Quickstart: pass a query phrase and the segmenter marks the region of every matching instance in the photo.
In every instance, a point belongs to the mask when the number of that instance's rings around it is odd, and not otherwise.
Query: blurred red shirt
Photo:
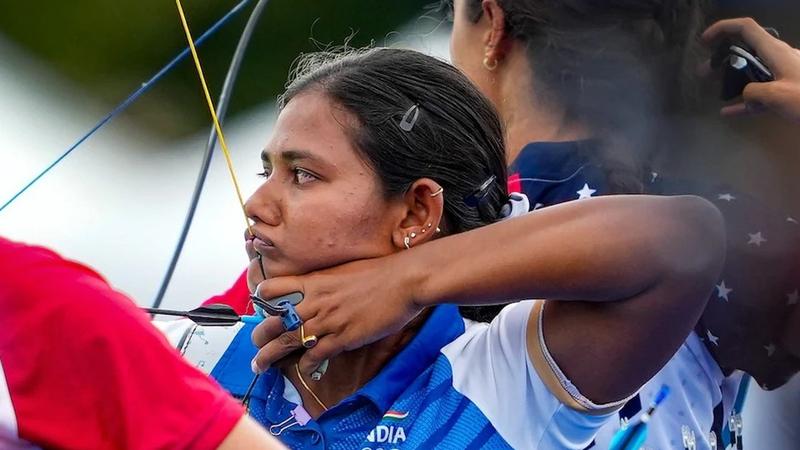
[[[97,273],[83,265],[66,260],[44,248],[16,243],[0,238],[0,448],[25,448],[29,443],[46,448],[103,449],[210,449],[218,447],[244,413],[243,408],[206,375],[188,365],[150,323],[150,318],[125,296],[113,290]]]

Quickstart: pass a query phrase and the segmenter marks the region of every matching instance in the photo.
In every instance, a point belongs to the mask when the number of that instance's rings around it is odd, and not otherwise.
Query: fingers
[[[329,334],[319,340],[316,346],[310,349],[306,350],[299,360],[298,365],[299,370],[305,375],[309,376],[326,360],[333,358],[341,352],[342,348],[337,335]]]
[[[258,347],[262,347],[282,334],[286,332],[281,318],[272,316],[267,318],[255,327],[251,335],[251,339],[254,345]],[[303,321],[307,331],[307,323],[316,317],[318,311],[312,304],[302,302],[294,308]]]
[[[286,277],[271,278],[262,282],[257,286],[257,290],[253,294],[261,298],[266,300],[295,292],[304,293],[303,285],[299,277],[286,276]]]
[[[254,345],[259,348],[263,347],[268,343],[287,331],[284,328],[280,317],[268,317],[255,327],[251,335],[251,339]]]
[[[768,108],[775,107],[782,100],[778,97],[776,97],[778,90],[774,89],[775,84],[765,83],[748,83],[742,93],[742,97],[747,105],[749,112],[762,112]]]
[[[247,276],[248,288],[249,292],[254,292],[258,284],[265,280],[264,273],[261,266],[262,262],[257,258],[255,258],[250,260],[247,267]]]
[[[299,329],[292,332],[283,332],[268,341],[259,351],[253,361],[253,370],[257,373],[261,373],[269,368],[277,361],[300,349],[306,348],[303,344],[303,333]],[[322,340],[320,339],[325,333],[318,321],[310,320],[305,323],[303,328],[306,337],[313,335],[318,337],[318,343],[306,352],[314,350]]]
[[[299,334],[299,330],[295,330],[297,331],[284,333],[269,342],[259,350],[252,362],[251,367],[255,373],[262,373],[267,370],[277,361],[285,357],[298,349],[303,348]]]
[[[782,54],[788,46],[782,41],[773,36],[761,26],[751,18],[738,18],[734,19],[721,20],[712,25],[703,33],[702,38],[705,43],[712,48],[718,44],[726,38],[734,37],[742,40],[756,52],[764,61],[769,66],[774,69],[779,64],[782,59]]]

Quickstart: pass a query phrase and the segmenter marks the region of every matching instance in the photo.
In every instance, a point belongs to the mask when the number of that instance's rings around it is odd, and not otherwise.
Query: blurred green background
[[[6,38],[62,76],[91,92],[93,102],[100,101],[110,109],[146,80],[186,45],[174,0],[82,0],[41,2],[2,0],[0,4],[0,38]],[[326,45],[342,45],[352,34],[351,45],[361,46],[374,42],[380,45],[391,40],[390,34],[416,20],[424,31],[435,28],[442,15],[437,12],[441,0],[271,0],[267,6],[249,48],[232,98],[230,114],[234,115],[256,105],[271,101],[282,91],[292,62],[302,52],[318,50]],[[124,118],[166,138],[181,138],[210,124],[193,65],[187,60],[130,107]],[[800,10],[800,3],[792,0],[715,0],[709,19],[752,14],[764,24],[777,27],[789,42],[800,42],[800,27],[795,20]],[[248,6],[200,48],[200,54],[213,96],[216,100],[234,49],[255,0],[251,0]],[[183,0],[193,34],[197,37],[236,4],[239,0]]]
[[[174,0],[81,0],[36,2],[3,0],[0,4],[0,33],[27,52],[44,61],[63,76],[85,87],[110,107],[120,101],[182,49],[186,44]],[[267,6],[248,50],[231,103],[231,115],[272,99],[282,91],[292,61],[302,52],[318,50],[320,44],[342,45],[351,34],[351,45],[362,46],[374,41],[380,45],[389,33],[422,16],[435,0],[376,1],[372,0],[271,0]],[[193,65],[187,60],[132,106],[126,117],[166,137],[180,137],[208,125],[209,121]],[[248,16],[257,0],[251,0],[247,8],[209,39],[199,50],[209,85],[216,102],[232,54]],[[234,6],[239,0],[183,0],[183,5],[195,38]]]

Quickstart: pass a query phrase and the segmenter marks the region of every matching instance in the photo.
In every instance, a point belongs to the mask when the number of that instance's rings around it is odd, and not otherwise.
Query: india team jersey
[[[415,337],[365,386],[314,420],[303,409],[298,391],[277,369],[271,369],[259,378],[250,400],[250,414],[289,447],[309,449],[478,449],[582,449],[590,444],[597,430],[624,403],[598,405],[585,398],[560,370],[548,351],[541,330],[543,302],[528,301],[507,306],[491,324],[473,322],[463,319],[454,305],[437,306]],[[182,320],[161,325],[170,339],[191,362],[206,371],[235,396],[242,396],[251,380],[250,361],[257,351],[249,340],[253,325],[240,325],[229,328],[204,328]],[[529,320],[533,320],[539,337],[535,351],[526,351],[526,336]]]

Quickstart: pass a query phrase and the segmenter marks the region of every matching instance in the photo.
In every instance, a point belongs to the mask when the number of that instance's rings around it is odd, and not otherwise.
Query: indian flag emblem
[[[397,421],[405,419],[408,415],[408,412],[401,412],[393,410],[391,410],[386,413],[383,417],[384,420],[393,420]]]

